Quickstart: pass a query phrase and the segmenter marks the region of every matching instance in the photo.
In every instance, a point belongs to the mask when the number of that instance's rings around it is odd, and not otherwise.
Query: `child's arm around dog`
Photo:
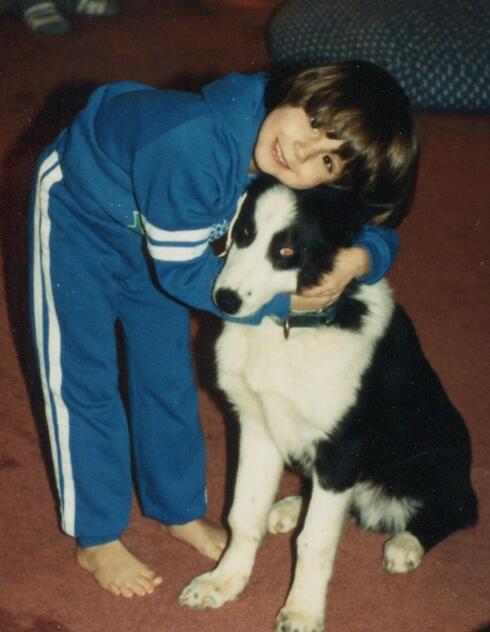
[[[347,285],[354,279],[372,285],[385,275],[393,263],[399,248],[399,241],[397,233],[391,229],[385,229],[368,226],[363,231],[355,246],[339,250],[333,270],[329,273],[325,274],[318,285],[304,290],[301,295],[294,295],[291,299],[291,308],[298,310],[316,310],[325,308],[334,303],[339,299]],[[369,246],[365,244],[366,238],[369,238]]]

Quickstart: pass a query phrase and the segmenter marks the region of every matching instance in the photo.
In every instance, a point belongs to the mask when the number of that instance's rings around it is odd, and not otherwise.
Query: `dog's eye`
[[[283,257],[289,257],[294,255],[295,253],[295,249],[289,246],[284,246],[286,247],[282,247],[279,251],[279,254]]]
[[[239,248],[244,248],[250,245],[254,239],[255,233],[253,224],[247,223],[249,224],[238,224],[235,228],[232,236],[235,244]]]
[[[320,125],[318,121],[317,121],[315,117],[310,117],[310,125],[312,130],[319,130],[321,126]]]
[[[249,228],[247,227],[241,227],[239,231],[237,231],[236,240],[239,244],[244,246],[249,244],[251,240],[251,232]]]
[[[244,227],[239,227],[234,230],[234,233],[233,238],[236,240],[240,240],[240,239],[248,236],[248,230],[243,228]]]

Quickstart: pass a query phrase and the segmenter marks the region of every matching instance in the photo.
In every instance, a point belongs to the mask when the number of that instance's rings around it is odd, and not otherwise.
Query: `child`
[[[208,242],[225,233],[238,201],[252,174],[263,171],[296,188],[306,188],[322,182],[356,188],[370,202],[380,202],[379,226],[367,226],[355,248],[343,251],[333,272],[303,296],[280,295],[246,322],[257,323],[267,314],[284,318],[290,309],[320,309],[334,300],[354,276],[372,284],[386,273],[398,249],[396,233],[385,226],[395,226],[408,210],[415,177],[417,144],[407,98],[392,77],[377,67],[360,61],[306,71],[278,85],[261,73],[250,76],[231,74],[206,86],[201,95],[164,91],[133,83],[116,83],[97,89],[82,112],[41,157],[31,205],[31,287],[34,330],[64,531],[78,539],[77,560],[106,590],[128,597],[150,593],[163,580],[126,549],[119,538],[128,525],[131,502],[131,454],[143,512],[163,524],[167,532],[216,560],[225,546],[225,531],[206,520],[205,457],[189,348],[189,307],[221,315],[211,299],[212,284],[223,261],[214,256]],[[115,328],[116,320],[122,324],[127,362],[129,415],[128,425],[119,390]]]

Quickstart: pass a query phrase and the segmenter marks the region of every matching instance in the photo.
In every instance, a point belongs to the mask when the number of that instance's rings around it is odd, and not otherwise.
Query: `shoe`
[[[79,0],[75,8],[75,13],[93,17],[100,16],[114,16],[120,13],[120,6],[117,0]]]
[[[55,5],[52,1],[45,1],[34,5],[27,9],[22,11],[22,16],[25,23],[32,32],[36,33],[50,35],[60,35],[69,33],[73,30],[70,24],[58,11]]]

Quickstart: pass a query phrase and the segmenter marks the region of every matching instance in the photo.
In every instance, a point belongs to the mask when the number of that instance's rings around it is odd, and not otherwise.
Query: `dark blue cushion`
[[[268,29],[268,46],[273,65],[290,69],[351,59],[362,59],[377,63],[393,74],[404,88],[416,109],[451,112],[490,112],[490,0],[290,0],[274,14]]]

